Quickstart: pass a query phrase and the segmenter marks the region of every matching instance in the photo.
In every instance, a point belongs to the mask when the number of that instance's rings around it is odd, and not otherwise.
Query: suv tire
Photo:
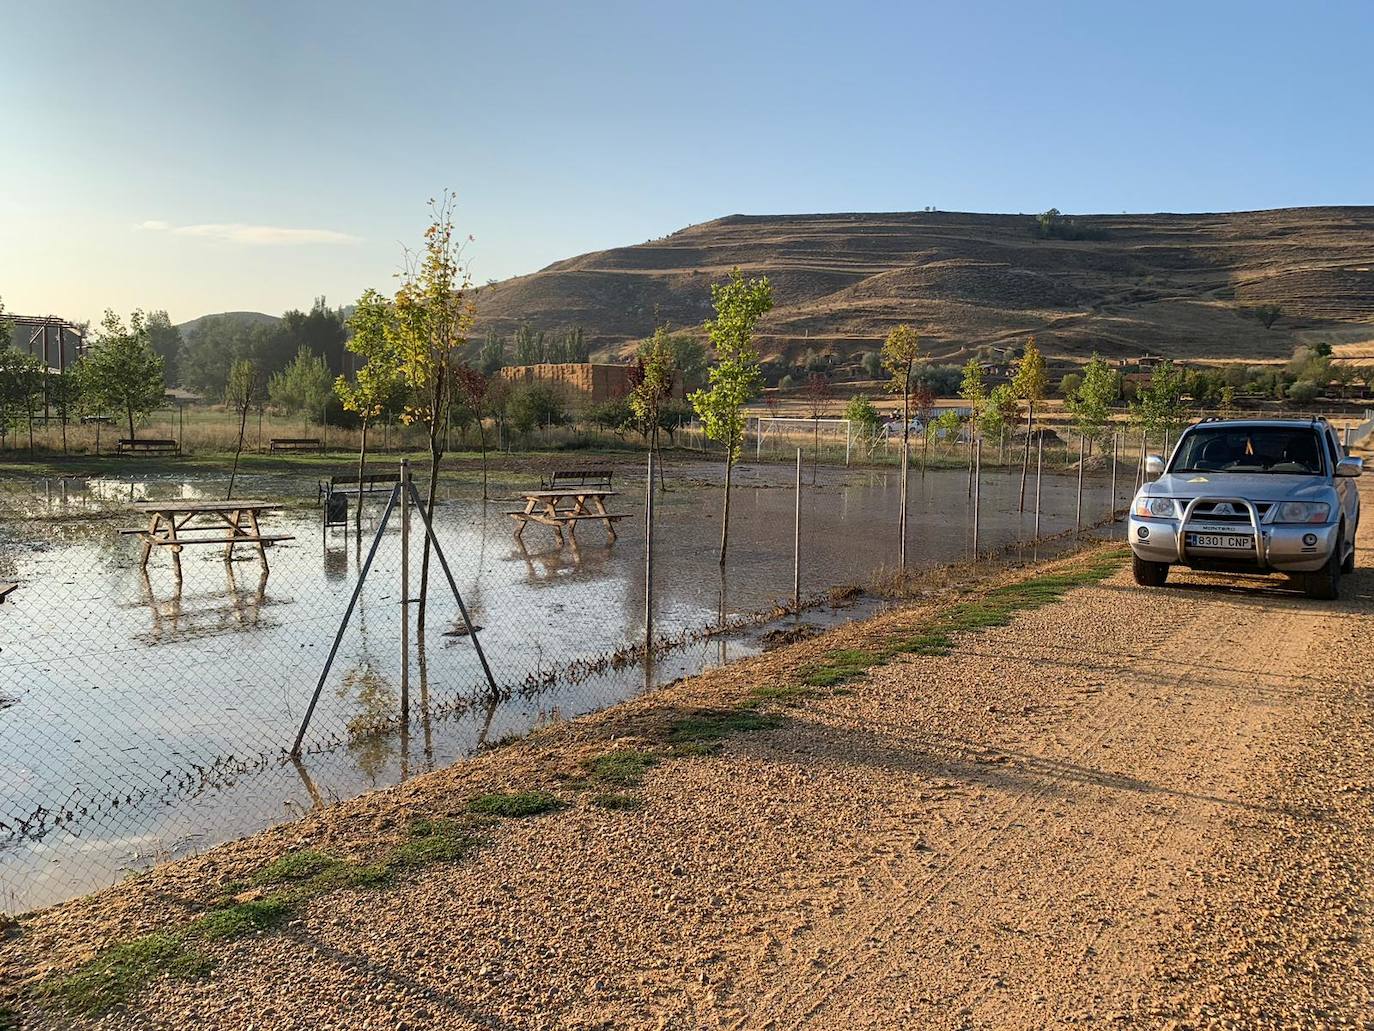
[[[1305,593],[1310,597],[1321,600],[1335,600],[1339,598],[1339,586],[1341,573],[1345,564],[1343,554],[1345,546],[1344,539],[1344,527],[1338,531],[1336,544],[1330,557],[1320,570],[1306,574],[1304,582]]]
[[[1167,563],[1154,562],[1141,559],[1137,556],[1133,556],[1133,575],[1136,583],[1141,586],[1154,587],[1162,586],[1166,583],[1169,567]]]

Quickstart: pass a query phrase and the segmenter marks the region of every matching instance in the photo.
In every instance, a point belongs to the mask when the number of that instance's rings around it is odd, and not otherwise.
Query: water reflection
[[[258,629],[264,627],[262,612],[267,600],[268,571],[260,566],[255,585],[240,587],[234,563],[224,562],[225,584],[224,592],[206,591],[191,595],[188,604],[182,579],[178,577],[165,595],[159,598],[147,569],[139,569],[138,575],[142,603],[152,618],[148,629],[136,639],[152,646],[174,640],[182,642],[235,630]]]

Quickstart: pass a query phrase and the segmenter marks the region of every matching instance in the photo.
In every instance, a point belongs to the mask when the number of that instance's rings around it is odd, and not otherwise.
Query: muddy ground
[[[1365,529],[1342,602],[1317,604],[1273,582],[1176,574],[1162,590],[1136,588],[1117,555],[1058,600],[1022,586],[1022,605],[1005,626],[952,599],[898,611],[702,675],[387,791],[375,793],[23,920],[6,932],[0,962],[0,999],[24,1028],[1051,1028],[1322,1028],[1374,1026],[1370,880],[1374,841],[1370,650],[1374,605],[1374,534]],[[272,897],[271,861],[304,849],[391,872],[376,882],[302,892],[272,918],[215,938],[194,929],[207,912]],[[122,996],[90,990],[90,979],[125,977],[100,949],[168,932],[197,959],[166,976],[135,976]],[[477,843],[429,862],[399,863],[421,820],[440,817],[471,831]],[[522,819],[473,817],[470,800],[490,791],[544,792],[564,807]],[[1050,573],[1072,579],[1102,555],[1057,562]]]

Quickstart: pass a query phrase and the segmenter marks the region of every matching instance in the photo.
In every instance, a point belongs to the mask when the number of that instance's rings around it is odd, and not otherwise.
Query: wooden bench
[[[318,453],[323,453],[323,444],[321,438],[270,438],[270,452],[285,451],[314,451]]]
[[[120,455],[129,454],[179,454],[180,450],[179,444],[176,440],[147,438],[140,439],[118,439],[116,453]]]
[[[598,488],[608,490],[612,487],[613,470],[608,468],[583,468],[581,469],[563,469],[553,470],[547,481],[541,477],[541,488],[551,489],[579,487]]]
[[[0,603],[3,603],[7,597],[17,589],[18,584],[5,582],[0,582]]]

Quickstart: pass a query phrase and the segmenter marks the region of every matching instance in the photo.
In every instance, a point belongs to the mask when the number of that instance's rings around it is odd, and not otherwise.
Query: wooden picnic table
[[[141,568],[146,569],[153,546],[163,546],[171,548],[177,578],[181,577],[180,552],[185,545],[222,544],[225,548],[224,561],[232,561],[235,546],[243,543],[256,546],[265,573],[268,567],[265,551],[265,544],[295,539],[288,535],[266,535],[260,530],[259,513],[282,508],[280,504],[255,500],[203,501],[182,500],[140,502],[133,505],[133,510],[149,517],[148,527],[121,529],[121,533],[138,535],[143,541]]]
[[[515,537],[519,540],[530,521],[551,527],[557,534],[560,544],[564,542],[564,529],[573,536],[578,522],[589,519],[602,521],[610,540],[616,540],[614,522],[627,517],[628,513],[610,513],[605,506],[605,499],[617,495],[614,490],[580,487],[565,487],[524,492],[525,509],[505,513],[517,522]]]

